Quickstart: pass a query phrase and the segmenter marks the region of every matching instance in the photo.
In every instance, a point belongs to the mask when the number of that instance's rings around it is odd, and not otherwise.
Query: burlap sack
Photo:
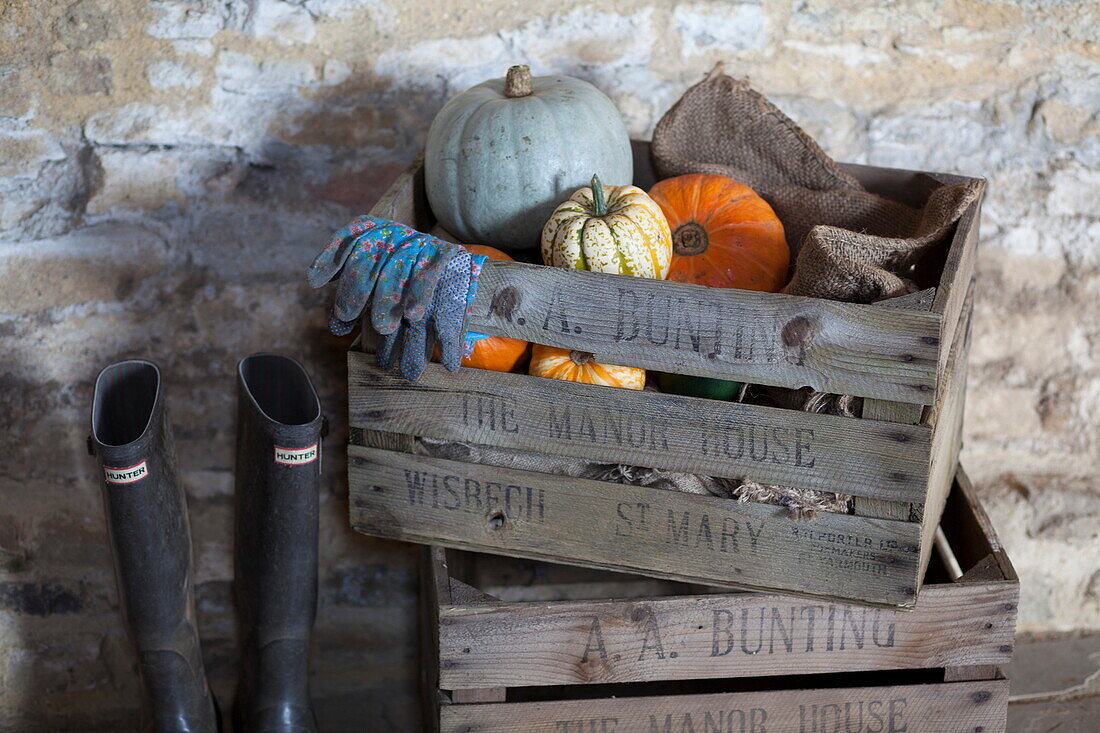
[[[690,88],[656,125],[651,148],[655,171],[660,179],[688,173],[714,173],[726,175],[752,188],[771,204],[784,227],[794,264],[793,276],[784,291],[796,295],[865,303],[900,295],[911,290],[903,276],[931,246],[944,237],[968,206],[980,196],[985,184],[978,180],[936,188],[921,210],[868,193],[854,177],[844,171],[799,127],[746,82],[725,75],[719,63],[704,81]]]

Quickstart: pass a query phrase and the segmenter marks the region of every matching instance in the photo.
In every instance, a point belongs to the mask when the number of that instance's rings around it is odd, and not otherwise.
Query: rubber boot
[[[161,387],[161,374],[154,364],[144,361],[124,361],[107,367],[98,376],[94,390],[89,451],[97,457],[103,472],[104,500],[120,598],[138,658],[145,697],[143,728],[150,731],[212,733],[218,726],[215,704],[205,677],[197,629],[192,580],[192,549],[185,495],[178,478],[176,458]]]
[[[321,468],[321,443],[324,421],[319,400],[308,376],[299,363],[287,357],[261,353],[244,358],[238,366],[238,400],[236,492],[235,590],[242,642],[240,675],[234,711],[236,731],[292,732],[317,730],[308,692],[308,656],[310,636],[316,610],[318,574],[318,497]]]

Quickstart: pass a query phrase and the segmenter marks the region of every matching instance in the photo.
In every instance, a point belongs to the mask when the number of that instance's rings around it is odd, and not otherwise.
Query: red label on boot
[[[295,466],[306,465],[318,459],[318,444],[316,443],[305,448],[297,449],[284,448],[277,446],[274,447],[275,462],[282,465]]]
[[[143,460],[139,463],[127,468],[116,468],[104,467],[105,476],[107,482],[115,484],[128,484],[137,482],[144,478],[148,475],[147,462]]]

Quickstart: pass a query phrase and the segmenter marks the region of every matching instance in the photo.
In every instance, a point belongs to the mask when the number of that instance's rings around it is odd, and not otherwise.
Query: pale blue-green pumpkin
[[[555,207],[597,174],[606,185],[623,186],[632,183],[633,163],[629,137],[617,108],[603,93],[585,81],[566,76],[531,77],[526,66],[510,68],[507,79],[488,80],[450,99],[430,126],[425,153],[425,183],[429,203],[439,223],[462,241],[489,245],[502,249],[538,247],[542,229]]]

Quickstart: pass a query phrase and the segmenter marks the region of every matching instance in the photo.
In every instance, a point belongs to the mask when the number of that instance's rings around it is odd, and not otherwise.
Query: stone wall
[[[313,662],[315,692],[356,722],[368,718],[399,731],[415,728],[415,551],[403,546],[354,536],[345,528],[343,342],[324,333],[328,294],[308,291],[301,274],[324,235],[367,207],[420,148],[433,115],[447,97],[518,62],[591,80],[614,98],[634,135],[645,136],[663,110],[720,58],[776,101],[840,160],[988,176],[964,458],[1024,579],[1020,627],[1031,632],[1100,628],[1100,419],[1100,247],[1099,67],[1096,6],[1087,2],[970,0],[694,2],[560,0],[543,16],[526,3],[491,0],[83,0],[46,3],[8,0],[0,9],[0,411],[7,419],[0,451],[0,727],[111,728],[133,718],[136,675],[119,617],[96,474],[84,447],[91,383],[98,368],[125,356],[145,356],[163,365],[192,514],[201,623],[212,680],[226,705],[233,686],[234,633],[230,601],[233,371],[237,358],[262,348],[293,354],[308,363],[336,425],[325,455],[329,483],[323,495],[321,604]]]

